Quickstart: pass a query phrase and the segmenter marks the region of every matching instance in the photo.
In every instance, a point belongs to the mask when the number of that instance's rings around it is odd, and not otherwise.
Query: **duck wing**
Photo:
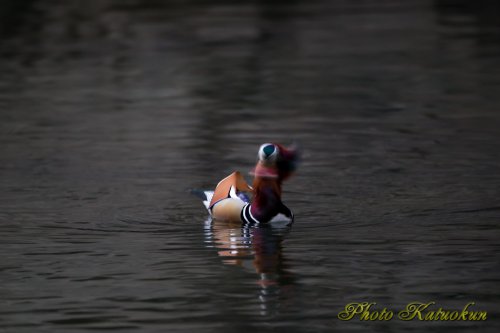
[[[219,201],[231,197],[238,197],[237,191],[244,192],[251,192],[254,190],[247,183],[244,178],[239,171],[236,171],[231,174],[220,181],[217,186],[210,200],[208,207],[209,208]]]

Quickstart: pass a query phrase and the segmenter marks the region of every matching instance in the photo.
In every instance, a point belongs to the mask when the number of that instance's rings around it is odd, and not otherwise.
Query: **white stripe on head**
[[[271,143],[266,143],[262,145],[261,145],[259,149],[258,156],[259,161],[260,161],[267,165],[275,163],[279,155],[279,148],[275,145]]]

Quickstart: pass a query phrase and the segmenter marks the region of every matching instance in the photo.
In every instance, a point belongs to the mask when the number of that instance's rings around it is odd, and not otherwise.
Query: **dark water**
[[[500,309],[500,40],[499,7],[494,1],[244,1],[79,1],[4,1],[0,6],[0,256],[0,332],[77,332],[113,330],[123,332],[414,332],[498,332]],[[298,174],[285,185],[284,200],[296,213],[296,223],[289,229],[250,228],[208,223],[200,201],[188,194],[188,188],[210,188],[235,168],[245,173],[253,167],[258,146],[265,141],[298,142],[305,153]],[[473,309],[489,312],[487,322],[404,322],[396,319],[386,322],[341,321],[336,317],[348,302],[377,302],[377,307],[399,310],[412,301],[431,302],[448,309],[462,309],[467,302],[477,302]]]

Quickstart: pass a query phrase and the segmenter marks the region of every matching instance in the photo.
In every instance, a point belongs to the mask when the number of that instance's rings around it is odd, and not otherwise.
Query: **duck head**
[[[261,145],[258,152],[258,161],[253,173],[256,178],[275,178],[280,183],[291,176],[295,170],[298,162],[299,156],[298,150],[295,146],[285,147],[282,145],[274,143],[266,143]]]

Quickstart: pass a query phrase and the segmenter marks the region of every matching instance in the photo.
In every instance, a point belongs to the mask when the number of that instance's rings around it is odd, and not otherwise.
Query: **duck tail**
[[[204,205],[208,210],[209,206],[209,205],[214,193],[213,191],[205,191],[197,189],[191,189],[191,194],[197,197],[202,200]]]

